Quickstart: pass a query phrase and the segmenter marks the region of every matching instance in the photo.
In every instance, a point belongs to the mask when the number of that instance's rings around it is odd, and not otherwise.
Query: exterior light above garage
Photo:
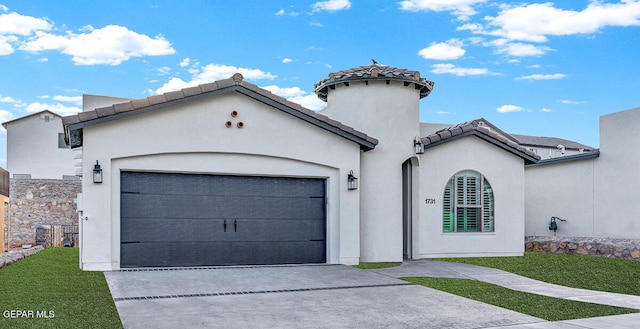
[[[358,189],[358,178],[354,176],[353,171],[351,170],[348,175],[348,190],[354,190]]]
[[[102,170],[100,166],[98,161],[97,160],[93,170],[93,182],[96,183],[102,183],[103,181],[103,177]]]
[[[414,146],[415,154],[424,154],[424,146],[419,136],[416,136],[414,140]]]

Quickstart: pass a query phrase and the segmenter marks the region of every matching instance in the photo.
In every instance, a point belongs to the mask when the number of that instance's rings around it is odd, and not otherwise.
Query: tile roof
[[[415,84],[415,89],[420,89],[420,98],[424,98],[430,94],[435,83],[424,78],[420,77],[420,72],[383,65],[375,63],[370,65],[353,68],[330,73],[328,77],[315,84],[315,92],[320,99],[326,102],[329,89],[334,89],[336,84],[345,83],[347,84],[352,81],[390,80],[403,81],[405,85]]]
[[[378,143],[377,139],[355,129],[293,102],[287,100],[255,85],[245,81],[240,73],[236,73],[230,78],[149,97],[140,99],[134,99],[130,101],[79,113],[75,115],[62,117],[63,124],[66,128],[67,138],[71,130],[79,130],[85,127],[137,114],[145,113],[176,104],[180,104],[203,97],[229,92],[238,92],[279,109],[294,116],[360,144],[362,149],[366,151],[374,148]]]
[[[559,145],[563,145],[567,149],[579,150],[582,149],[587,151],[591,151],[596,150],[596,148],[572,141],[564,139],[552,137],[542,137],[514,134],[510,135],[518,140],[519,144],[523,145],[532,146],[544,147],[555,148]]]
[[[526,164],[535,163],[540,160],[540,156],[529,150],[519,145],[515,142],[485,126],[485,119],[476,119],[476,120],[465,122],[454,126],[439,130],[433,134],[420,138],[426,149],[435,146],[464,137],[474,135],[523,158]]]

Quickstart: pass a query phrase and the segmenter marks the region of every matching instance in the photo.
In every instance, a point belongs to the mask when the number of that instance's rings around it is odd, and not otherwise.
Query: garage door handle
[[[234,220],[234,232],[237,232],[237,220]]]
[[[225,233],[226,231],[227,226],[227,222],[225,219],[223,224],[224,230]]]

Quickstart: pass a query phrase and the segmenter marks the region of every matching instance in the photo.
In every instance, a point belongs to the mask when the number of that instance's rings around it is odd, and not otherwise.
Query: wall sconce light
[[[416,136],[414,140],[414,148],[415,154],[424,154],[424,146],[419,136]]]
[[[93,182],[96,183],[102,183],[103,181],[103,177],[102,170],[100,166],[98,161],[97,160],[93,170]]]
[[[348,190],[356,190],[358,187],[358,178],[354,176],[353,171],[351,170],[348,175]]]

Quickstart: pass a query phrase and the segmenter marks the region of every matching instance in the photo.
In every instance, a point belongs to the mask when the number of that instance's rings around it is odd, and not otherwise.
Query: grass
[[[560,299],[511,290],[500,286],[478,281],[462,279],[436,278],[426,277],[406,277],[401,279],[417,284],[433,288],[518,312],[551,321],[560,321],[574,319],[633,313],[640,312],[639,310],[587,303]]]
[[[353,266],[360,269],[374,269],[389,268],[399,266],[403,263],[401,262],[364,262],[366,263],[361,263],[358,265]]]
[[[102,272],[89,272],[80,270],[78,266],[79,249],[75,248],[49,248],[4,268],[0,269],[0,313],[0,328],[123,328],[111,295]],[[12,318],[10,311],[24,311],[27,317]],[[49,318],[37,317],[46,313]],[[30,310],[33,314],[29,315]]]
[[[446,261],[470,264],[499,269],[538,280],[570,287],[618,293],[634,295],[640,295],[640,261],[599,257],[544,253],[540,252],[526,252],[523,257],[500,257],[440,259]]]

